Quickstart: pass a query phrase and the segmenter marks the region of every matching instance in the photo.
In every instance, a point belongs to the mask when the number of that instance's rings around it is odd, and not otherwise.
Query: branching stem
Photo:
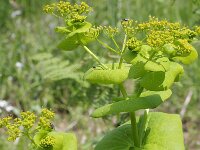
[[[119,52],[118,52],[114,49],[105,43],[98,39],[96,39],[99,43],[109,50],[117,54],[119,54]]]
[[[101,63],[99,59],[87,46],[83,45],[82,44],[83,47],[93,58],[94,59],[105,69],[108,69],[108,67],[102,63]]]

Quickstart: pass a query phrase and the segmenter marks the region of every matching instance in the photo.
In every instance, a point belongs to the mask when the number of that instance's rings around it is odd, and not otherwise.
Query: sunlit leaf
[[[135,147],[134,144],[133,140],[132,129],[130,124],[126,124],[119,127],[113,130],[106,134],[100,142],[96,145],[95,150],[184,150],[184,142],[183,137],[181,120],[179,115],[173,114],[169,114],[157,112],[152,112],[154,113],[149,113],[148,118],[148,123],[146,133],[147,135],[146,140],[144,137],[142,144],[140,148]]]
[[[106,105],[101,107],[97,109],[92,113],[92,117],[101,117],[110,114],[114,114],[122,112],[130,112],[135,111],[141,109],[146,109],[150,108],[151,109],[155,108],[161,104],[163,102],[170,97],[172,93],[171,90],[166,90],[168,91],[161,91],[157,92],[151,91],[143,92],[139,98],[137,98],[126,100],[121,101]]]

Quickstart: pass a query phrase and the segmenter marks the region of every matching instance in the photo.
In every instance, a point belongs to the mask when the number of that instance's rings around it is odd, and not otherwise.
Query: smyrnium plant
[[[119,86],[122,97],[118,97],[118,101],[113,101],[109,104],[96,109],[91,116],[97,118],[112,114],[117,114],[125,112],[130,114],[130,122],[123,125],[106,134],[104,138],[96,145],[95,150],[143,150],[184,150],[184,144],[181,121],[179,115],[173,114],[169,114],[158,112],[149,112],[149,110],[157,107],[170,97],[172,93],[170,89],[173,84],[179,80],[184,71],[182,64],[190,64],[196,60],[198,56],[196,49],[191,44],[200,34],[200,27],[193,27],[192,29],[177,22],[173,23],[166,20],[159,20],[158,18],[150,16],[148,21],[144,22],[138,22],[131,19],[121,19],[121,28],[106,26],[95,26],[91,23],[86,21],[87,14],[93,9],[84,2],[80,4],[72,4],[62,1],[44,7],[44,11],[64,20],[66,26],[60,27],[56,27],[56,32],[62,33],[64,38],[58,46],[58,48],[69,51],[77,49],[77,47],[81,47],[99,64],[95,67],[93,67],[86,72],[84,77],[88,82],[96,84],[114,84]],[[111,64],[103,64],[99,58],[88,48],[88,44],[94,41],[98,42],[105,48],[120,57],[119,61]],[[134,79],[138,85],[134,93],[128,95],[123,83],[127,79]],[[102,34],[106,35],[113,43],[115,47],[110,46],[107,42],[102,41],[99,37]],[[124,34],[123,44],[116,42],[116,37]],[[135,112],[141,109],[145,109],[144,114],[136,118]]]

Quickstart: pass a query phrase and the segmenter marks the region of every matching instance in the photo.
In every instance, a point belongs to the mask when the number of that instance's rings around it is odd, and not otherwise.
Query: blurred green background
[[[79,150],[92,150],[95,143],[101,138],[104,133],[118,125],[126,119],[126,114],[121,116],[113,117],[108,117],[101,119],[93,119],[89,117],[90,112],[100,105],[107,103],[117,94],[117,90],[113,90],[113,86],[107,86],[101,87],[97,85],[92,85],[83,80],[83,72],[97,63],[87,60],[91,57],[87,55],[81,49],[71,52],[64,52],[55,47],[62,37],[54,32],[54,28],[62,23],[54,17],[44,14],[42,10],[43,6],[57,0],[1,0],[0,3],[0,109],[0,115],[3,116],[9,113],[16,115],[22,110],[40,111],[42,107],[52,108],[57,114],[55,123],[56,129],[64,131],[74,131],[79,139]],[[177,21],[189,26],[200,25],[200,0],[102,0],[86,0],[87,3],[92,6],[94,10],[88,19],[96,25],[104,25],[119,26],[120,20],[124,18],[131,18],[135,20],[142,21],[147,20],[149,15],[155,16],[162,19],[165,18],[171,21]],[[177,83],[173,88],[173,96],[165,103],[155,110],[171,113],[182,113],[182,118],[186,149],[193,150],[200,149],[200,67],[199,60],[189,66],[185,66],[185,73],[180,83]],[[0,136],[0,150],[26,150],[25,140],[21,139],[12,145],[6,141],[6,137]],[[106,55],[106,51],[99,44],[90,44],[91,49],[101,57],[112,58],[119,59],[109,55]],[[58,62],[66,63],[67,65],[62,76],[55,75],[60,70],[56,70]],[[48,77],[49,70],[56,69],[53,73],[55,76],[54,80]],[[199,52],[200,50],[200,44],[198,40],[194,44]],[[127,87],[131,92],[134,88],[127,82]],[[49,61],[43,62],[44,57],[49,59]],[[71,0],[71,2],[81,2],[77,0]],[[3,105],[2,102],[9,102]],[[121,42],[119,37],[118,42]],[[44,56],[40,58],[37,56]]]

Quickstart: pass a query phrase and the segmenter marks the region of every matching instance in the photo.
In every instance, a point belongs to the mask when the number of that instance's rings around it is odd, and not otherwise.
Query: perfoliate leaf
[[[55,132],[51,132],[49,133],[48,134],[48,135],[54,137],[55,139],[55,143],[53,147],[53,150],[77,150],[77,140],[75,134],[71,133]]]
[[[129,63],[137,56],[137,52],[134,52],[129,50],[125,52],[122,56],[124,60],[128,63]]]
[[[97,67],[89,69],[85,74],[84,78],[91,83],[108,84],[119,84],[123,82],[123,81],[127,79],[130,66],[127,64],[123,64],[121,69],[117,69],[118,65],[116,63],[114,67],[112,70],[112,65],[106,65],[110,68],[106,70],[104,70],[100,67]]]
[[[34,138],[34,142],[38,145],[38,150],[43,150],[42,146],[41,148],[40,145],[40,141],[46,137],[46,136],[50,136],[53,137],[55,143],[54,144],[51,150],[77,150],[77,140],[75,134],[71,133],[56,132],[52,131],[54,132],[39,131],[35,136]]]
[[[76,34],[72,36],[64,39],[65,40],[61,41],[57,47],[64,50],[70,51],[76,49],[79,45],[78,38]]]
[[[170,97],[172,93],[171,90],[166,90],[168,91],[161,91],[157,92],[151,91],[143,92],[139,98],[137,98],[126,100],[121,101],[106,105],[101,107],[97,109],[92,113],[92,117],[96,117],[95,118],[104,116],[110,114],[114,114],[122,112],[130,112],[135,111],[141,109],[146,109],[150,108],[151,109],[155,108],[161,104],[163,102]]]
[[[148,122],[147,129],[149,129],[145,131],[146,137],[146,139],[143,139],[142,144],[139,148],[134,146],[134,144],[132,132],[133,132],[130,124],[126,124],[121,126],[106,134],[100,142],[96,145],[95,150],[184,150],[184,144],[183,137],[181,120],[179,115],[174,114],[170,114],[155,112],[151,113],[149,113],[148,118]]]
[[[137,79],[138,78],[142,77],[146,72],[144,68],[145,63],[143,62],[136,62],[138,63],[134,64],[130,67],[129,74],[129,78]]]
[[[167,114],[159,112],[155,112],[157,113],[150,113],[149,118],[148,127],[150,130],[150,131],[147,137],[146,141],[143,146],[144,148],[142,149],[147,150],[184,150],[184,142],[182,129],[182,125],[181,120],[179,115],[173,114]]]
[[[141,79],[140,82],[141,86],[148,90],[156,91],[160,91],[169,89],[175,81],[175,80],[179,75],[183,73],[183,67],[177,63],[173,62],[170,62],[170,67],[168,71],[164,72],[161,71],[151,72],[146,73]]]
[[[55,30],[56,32],[63,33],[70,33],[71,31],[66,27],[56,27]]]
[[[67,35],[67,38],[71,37],[78,33],[83,33],[89,31],[89,30],[92,26],[92,24],[88,22],[84,22],[84,24],[83,24],[77,28],[75,28],[77,29],[73,31]]]
[[[198,54],[195,48],[193,47],[189,55],[188,55],[184,57],[185,56],[179,56],[171,58],[175,61],[180,62],[184,64],[190,64],[194,62],[198,57]]]
[[[144,64],[144,69],[147,71],[164,71],[164,72],[168,70],[169,70],[170,64],[170,62],[168,58],[166,57],[159,57],[161,58],[156,58],[156,60],[148,61]]]

